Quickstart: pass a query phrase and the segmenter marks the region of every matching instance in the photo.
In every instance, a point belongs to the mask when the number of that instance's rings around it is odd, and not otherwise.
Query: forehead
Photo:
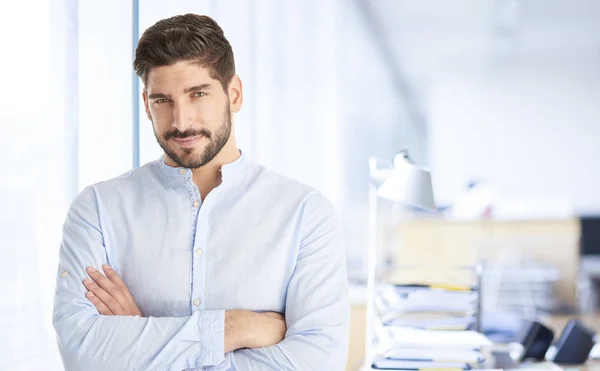
[[[148,75],[146,86],[147,92],[155,91],[178,90],[182,90],[190,86],[195,86],[203,84],[211,84],[218,83],[218,80],[214,79],[210,76],[210,72],[208,68],[203,67],[197,63],[188,61],[180,61],[173,64],[166,66],[155,67],[151,69]]]

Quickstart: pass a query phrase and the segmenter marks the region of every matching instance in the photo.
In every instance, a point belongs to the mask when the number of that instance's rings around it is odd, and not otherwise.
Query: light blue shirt
[[[344,248],[338,218],[330,202],[315,190],[270,171],[242,156],[238,160],[222,167],[222,183],[208,194],[203,203],[189,169],[169,167],[160,159],[117,178],[88,187],[73,201],[65,221],[58,272],[53,321],[65,370],[97,371],[168,370],[344,370],[346,364],[349,330],[349,308]],[[284,341],[276,345],[257,349],[242,349],[224,354],[224,311],[232,309],[279,312],[285,315],[287,330]],[[100,315],[86,296],[82,280],[87,277],[86,266],[101,268],[102,263],[109,263],[124,280],[144,317]]]

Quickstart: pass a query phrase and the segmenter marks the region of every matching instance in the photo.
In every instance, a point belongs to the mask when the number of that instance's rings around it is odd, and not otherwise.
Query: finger
[[[112,267],[107,264],[103,264],[102,267],[104,272],[106,276],[121,292],[121,293],[129,298],[132,298],[128,288],[124,282],[116,272],[112,268]]]
[[[125,299],[120,289],[109,279],[103,275],[93,267],[88,267],[87,270],[88,274],[93,281],[101,288],[119,302],[120,304],[124,303]]]
[[[105,315],[114,315],[114,313],[96,296],[92,291],[88,291],[86,294],[86,298],[92,302],[100,314]]]
[[[117,300],[89,278],[85,278],[83,282],[84,286],[98,298],[113,314],[118,315],[123,313],[123,308]]]
[[[134,302],[133,297],[126,284],[110,265],[106,264],[102,264],[102,269],[107,278],[113,282],[119,289],[125,298],[131,302]],[[125,304],[120,305],[124,306]]]

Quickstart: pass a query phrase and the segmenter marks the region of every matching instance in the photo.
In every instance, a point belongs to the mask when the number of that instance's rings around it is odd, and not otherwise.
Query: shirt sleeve
[[[232,353],[231,362],[238,370],[293,370],[297,371],[342,370],[346,369],[349,335],[349,304],[345,258],[345,248],[343,242],[341,229],[334,208],[328,200],[318,193],[314,193],[307,199],[296,266],[289,284],[286,299],[285,317],[287,326],[286,338],[280,343],[270,347],[254,349],[241,349]]]
[[[66,371],[173,370],[180,371],[184,369],[218,365],[224,360],[224,311],[216,310],[196,312],[188,317],[145,318],[130,316],[102,316],[85,296],[86,290],[81,281],[87,277],[86,266],[99,267],[107,261],[95,195],[92,188],[86,188],[73,202],[66,218],[60,252],[53,318],[59,348]]]

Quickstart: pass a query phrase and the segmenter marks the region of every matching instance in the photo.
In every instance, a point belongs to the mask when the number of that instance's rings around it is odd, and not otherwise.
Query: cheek
[[[150,109],[151,120],[156,128],[164,127],[171,125],[172,119],[173,121],[173,116],[171,112],[167,109],[161,108],[159,109],[153,108]]]
[[[206,102],[200,102],[202,103],[195,104],[192,109],[192,114],[195,120],[203,125],[210,126],[211,122],[214,118],[213,117],[212,111],[210,103]]]
[[[194,106],[196,113],[196,117],[200,118],[205,121],[207,125],[214,125],[219,126],[223,118],[225,109],[228,107],[228,97],[224,95],[212,94],[198,102]]]

